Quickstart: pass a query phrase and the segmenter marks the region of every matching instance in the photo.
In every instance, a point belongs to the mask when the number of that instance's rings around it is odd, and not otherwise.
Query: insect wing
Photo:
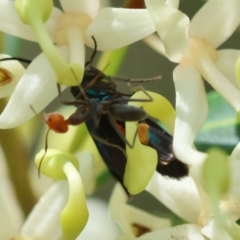
[[[123,183],[123,180],[125,169],[127,159],[123,152],[116,148],[106,145],[103,143],[93,138],[98,150],[109,170],[112,174],[121,184],[129,196],[129,194]],[[125,150],[125,144],[121,139],[115,130],[110,123],[107,115],[102,115],[97,129],[94,129],[94,126],[92,121],[85,122],[89,132],[92,132],[97,136],[109,142],[109,143],[117,145],[124,150]]]
[[[169,177],[178,179],[188,175],[188,166],[176,158],[173,152],[172,146],[172,142],[173,140],[171,135],[170,135],[159,126],[155,121],[150,118],[148,118],[144,121],[148,126],[148,142],[144,145],[146,145],[153,148],[157,151],[158,157],[157,171],[161,174],[165,176],[169,176]]]

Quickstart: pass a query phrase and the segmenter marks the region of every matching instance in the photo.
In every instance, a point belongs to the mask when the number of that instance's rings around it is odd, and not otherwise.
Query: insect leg
[[[90,133],[93,138],[98,141],[106,145],[119,149],[125,156],[127,158],[126,152],[120,147],[118,145],[114,144],[112,144],[101,138],[96,135],[91,131]]]
[[[122,81],[130,83],[145,82],[156,81],[161,79],[163,77],[159,76],[156,76],[156,77],[141,79],[126,78],[122,77],[112,77],[112,79],[118,81]]]
[[[137,99],[125,98],[121,98],[113,99],[111,102],[111,104],[121,104],[131,102],[152,102],[153,100],[153,99],[149,93],[141,86],[139,86],[133,89],[136,91],[139,90],[143,92],[148,98],[149,99]]]
[[[116,125],[115,122],[115,121],[111,114],[109,113],[107,114],[110,122],[113,127],[118,134],[121,139],[122,139],[125,144],[126,144],[131,148],[133,148],[135,144],[136,139],[138,131],[138,128],[136,129],[132,143],[129,142],[124,135],[119,129]]]
[[[59,84],[57,83],[58,96],[61,103],[61,104],[70,106],[73,105],[77,105],[75,104],[79,105],[83,104],[82,105],[86,104],[86,101],[80,99],[76,99],[72,101],[63,101],[62,99],[61,88]]]

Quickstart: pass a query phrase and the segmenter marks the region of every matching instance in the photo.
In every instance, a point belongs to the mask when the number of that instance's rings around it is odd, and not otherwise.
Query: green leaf
[[[230,153],[240,140],[240,126],[237,121],[237,113],[217,92],[213,91],[209,93],[208,92],[209,113],[205,124],[196,139],[195,142],[196,147],[201,151],[205,151],[213,146],[218,147],[227,152]]]

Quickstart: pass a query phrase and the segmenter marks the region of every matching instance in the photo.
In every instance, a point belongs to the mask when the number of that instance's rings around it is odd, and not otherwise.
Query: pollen
[[[10,83],[12,81],[13,77],[13,75],[8,71],[4,68],[0,68],[0,86],[6,85]]]

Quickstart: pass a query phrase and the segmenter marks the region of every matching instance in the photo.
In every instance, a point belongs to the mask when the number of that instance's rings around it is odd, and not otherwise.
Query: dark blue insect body
[[[136,121],[147,118],[147,115],[143,109],[132,107],[126,104],[129,100],[129,95],[117,91],[115,83],[111,79],[95,68],[85,71],[85,73],[81,85],[89,101],[95,101],[96,105],[109,104],[110,114],[106,114],[102,111],[96,124],[92,118],[86,120],[85,122],[89,132],[91,134],[100,154],[114,177],[119,181],[127,192],[127,191],[123,183],[123,179],[127,157],[125,153],[126,143],[124,135],[119,128],[125,129],[125,121],[134,120]],[[80,93],[80,87],[71,87],[71,91],[74,97],[83,100],[84,98]],[[95,79],[97,75],[99,76],[94,83],[88,89],[88,87],[94,77]],[[96,136],[104,141],[99,141]],[[114,147],[118,145],[118,148]],[[105,143],[110,143],[110,145]]]

